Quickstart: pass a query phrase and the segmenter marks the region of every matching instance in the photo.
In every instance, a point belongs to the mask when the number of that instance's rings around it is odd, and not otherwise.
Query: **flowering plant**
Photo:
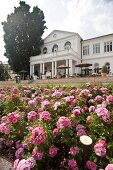
[[[49,86],[45,88],[25,86],[19,86],[18,88],[12,87],[6,87],[0,88],[0,102],[4,104],[1,110],[0,135],[0,142],[1,146],[0,153],[9,158],[14,160],[14,170],[38,169],[40,170],[45,169],[47,170],[52,169],[56,170],[60,169],[81,170],[83,166],[85,170],[89,169],[91,170],[104,169],[109,170],[113,165],[113,145],[112,141],[113,135],[113,95],[112,88],[108,88],[87,83],[87,84],[79,88],[62,86],[64,87],[51,87]]]

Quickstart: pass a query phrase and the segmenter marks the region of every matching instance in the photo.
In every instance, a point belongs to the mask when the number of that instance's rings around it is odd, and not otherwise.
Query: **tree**
[[[9,76],[8,72],[2,63],[0,61],[0,81],[7,80],[10,78],[10,74]]]
[[[16,72],[18,72],[22,70],[25,70],[29,72],[29,67],[30,56],[32,56],[39,55],[41,51],[40,52],[40,48],[43,43],[42,36],[46,27],[45,24],[44,16],[43,11],[40,10],[37,6],[33,8],[32,12],[30,12],[30,6],[23,1],[20,1],[20,6],[14,8],[14,12],[7,16],[7,21],[5,21],[2,23],[4,32],[5,34],[4,33],[5,51],[5,55],[8,59],[9,64],[11,65],[11,69],[15,71]]]

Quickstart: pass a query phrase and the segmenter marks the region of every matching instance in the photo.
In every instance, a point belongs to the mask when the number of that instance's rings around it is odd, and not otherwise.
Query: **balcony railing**
[[[54,52],[49,53],[45,54],[41,54],[37,56],[32,56],[30,59],[31,63],[33,61],[37,61],[49,58],[53,58],[63,56],[71,55],[75,56],[79,58],[79,57],[78,53],[73,50],[74,49],[68,49],[70,50],[65,50]]]

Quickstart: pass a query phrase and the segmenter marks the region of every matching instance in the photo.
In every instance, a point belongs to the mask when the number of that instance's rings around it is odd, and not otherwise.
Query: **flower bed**
[[[81,88],[60,86],[58,87],[49,87],[44,88],[24,86],[14,87],[6,87],[0,88],[0,117],[1,121],[0,126],[0,154],[4,156],[9,159],[14,161],[14,170],[59,170],[88,170],[86,169],[95,170],[102,169],[109,170],[113,169],[113,141],[112,143],[113,135],[113,98],[112,89],[94,85],[88,83]]]

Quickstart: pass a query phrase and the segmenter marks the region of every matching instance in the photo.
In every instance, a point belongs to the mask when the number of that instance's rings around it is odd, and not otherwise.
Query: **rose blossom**
[[[57,123],[57,127],[60,128],[67,128],[71,126],[71,125],[70,121],[67,117],[64,116],[60,117]]]
[[[40,113],[39,114],[39,119],[41,120],[50,121],[51,117],[50,118],[50,113],[48,111],[44,111]]]
[[[94,151],[96,155],[100,157],[104,157],[106,154],[106,142],[103,140],[99,140],[97,144],[96,142],[96,145],[94,147]]]
[[[59,150],[55,147],[50,147],[49,149],[49,153],[50,157],[54,157],[57,153],[57,150]]]
[[[108,164],[105,169],[106,170],[113,170],[113,164]]]
[[[31,121],[36,120],[37,116],[37,113],[35,111],[31,111],[30,113],[29,111],[27,118],[28,116],[28,120],[33,120]]]
[[[53,131],[53,135],[56,136],[59,134],[59,131],[56,127]]]
[[[12,140],[7,141],[5,142],[6,146],[10,146],[13,145],[14,141]]]
[[[50,101],[46,100],[44,100],[41,104],[41,108],[44,109],[49,106],[50,106]]]
[[[23,148],[19,148],[15,153],[16,158],[21,158],[24,153],[24,149]]]
[[[71,170],[78,170],[77,164],[75,160],[73,159],[68,161],[68,165]]]
[[[6,122],[7,123],[4,123],[0,124],[0,132],[5,134],[9,134],[10,132],[10,124]]]
[[[108,104],[113,104],[113,96],[111,95],[110,95],[106,97],[106,100]]]
[[[14,161],[14,165],[13,169],[16,170],[29,170],[35,166],[36,164],[36,162],[34,158],[32,157],[28,158],[27,160],[23,159],[19,161],[19,159],[17,159]]]
[[[72,111],[72,115],[70,116],[75,117],[81,114],[80,110],[79,109],[75,109]]]
[[[69,103],[73,101],[75,98],[74,96],[67,96],[66,98],[65,96],[65,101]]]
[[[52,95],[52,97],[59,98],[62,96],[62,92],[61,92],[57,90],[55,90],[55,91]]]
[[[91,170],[97,170],[97,166],[94,162],[90,161],[87,161],[86,164],[87,168]]]
[[[70,151],[69,153],[74,156],[79,153],[79,148],[77,147],[72,147],[71,146]]]
[[[37,160],[42,160],[43,154],[43,152],[42,151],[38,151],[38,149],[36,148],[34,148],[32,153],[32,157],[33,157]]]
[[[55,111],[56,109],[57,111],[58,107],[62,104],[60,102],[55,102],[54,107],[53,105]]]
[[[18,122],[20,116],[18,116],[20,115],[15,112],[13,112],[8,114],[8,118],[9,122],[11,122],[15,124]]]
[[[30,100],[28,103],[28,105],[32,107],[35,106],[36,102],[34,100]]]
[[[108,110],[108,109],[105,108],[101,106],[99,108],[97,105],[97,109],[95,111],[99,117],[101,117],[106,123],[110,118],[110,114]]]
[[[32,133],[31,137],[30,138],[31,143],[36,144],[34,145],[39,145],[47,140],[46,139],[45,133],[42,127],[35,127],[37,128],[33,129],[31,133]]]
[[[94,112],[95,110],[95,106],[90,106],[89,108],[89,112]]]

